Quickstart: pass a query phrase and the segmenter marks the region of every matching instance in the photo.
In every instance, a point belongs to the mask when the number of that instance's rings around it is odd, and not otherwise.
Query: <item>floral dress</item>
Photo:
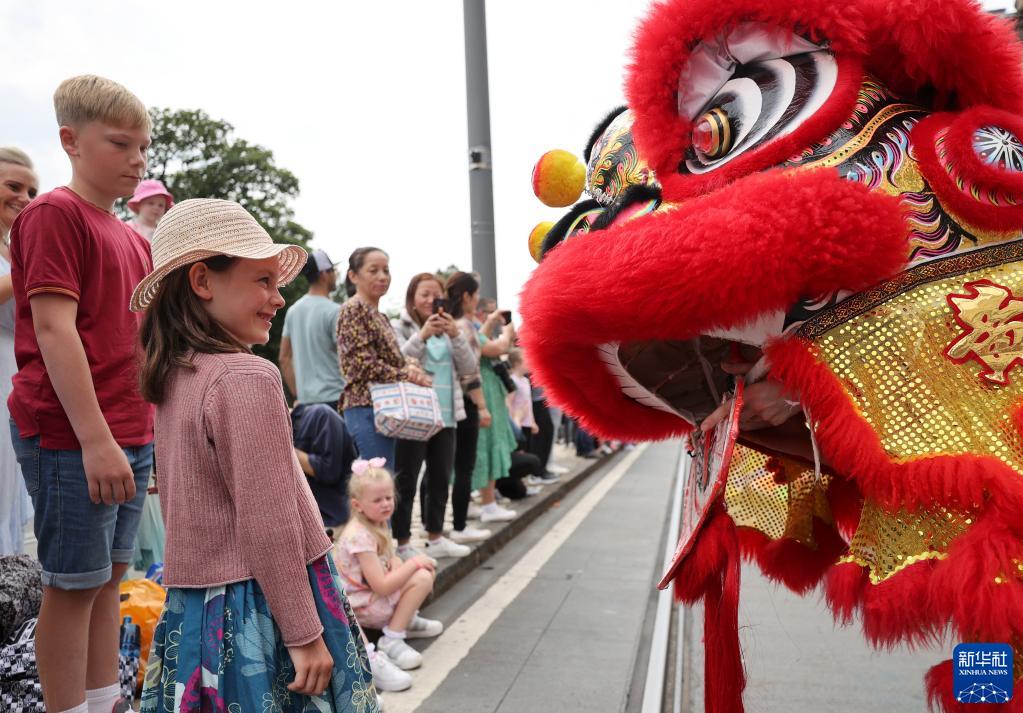
[[[369,662],[354,615],[344,594],[337,571],[328,553],[306,567],[317,610],[324,628],[323,639],[334,661],[334,671],[329,688],[323,696],[305,696],[290,692],[286,686],[295,679],[295,669],[260,587],[254,579],[208,588],[169,588],[164,611],[155,630],[139,713],[379,713]]]

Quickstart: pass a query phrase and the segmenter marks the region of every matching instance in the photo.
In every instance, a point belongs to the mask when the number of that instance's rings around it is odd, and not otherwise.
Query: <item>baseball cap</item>
[[[325,251],[318,249],[309,252],[309,258],[302,273],[310,280],[316,280],[320,273],[334,269],[336,265],[329,257]]]

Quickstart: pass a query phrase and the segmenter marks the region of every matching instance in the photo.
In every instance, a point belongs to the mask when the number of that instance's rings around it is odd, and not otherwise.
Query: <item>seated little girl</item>
[[[359,460],[353,464],[349,487],[352,516],[342,533],[334,552],[335,562],[342,576],[346,593],[360,625],[383,630],[376,648],[403,670],[417,669],[422,663],[422,655],[406,643],[405,639],[437,636],[444,630],[441,622],[420,617],[417,610],[433,589],[435,561],[426,555],[417,555],[404,562],[395,555],[389,520],[394,508],[395,490],[392,476],[384,467],[384,458],[375,458],[369,461]]]

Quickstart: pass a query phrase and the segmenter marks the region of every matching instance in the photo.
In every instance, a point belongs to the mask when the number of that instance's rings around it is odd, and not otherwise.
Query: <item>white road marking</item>
[[[405,692],[390,692],[385,694],[386,713],[412,713],[430,696],[465,657],[501,614],[521,593],[547,562],[645,451],[649,444],[643,444],[631,451],[610,471],[605,475],[507,572],[502,576],[434,642],[424,654],[424,666],[413,673],[413,686]]]

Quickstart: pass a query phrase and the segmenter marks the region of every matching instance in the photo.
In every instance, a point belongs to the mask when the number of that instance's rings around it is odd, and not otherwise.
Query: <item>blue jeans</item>
[[[382,457],[386,459],[388,469],[393,471],[396,440],[382,435],[376,430],[372,406],[359,406],[345,409],[343,414],[346,426],[356,445],[360,459],[368,460],[377,457]]]
[[[91,501],[81,451],[75,450],[53,450],[40,447],[40,436],[22,438],[12,420],[11,433],[13,447],[35,509],[34,530],[38,543],[38,557],[42,566],[42,585],[67,590],[96,588],[110,581],[113,563],[131,563],[153,461],[153,444],[123,449],[134,474],[137,495],[133,500],[117,505],[96,504]]]

